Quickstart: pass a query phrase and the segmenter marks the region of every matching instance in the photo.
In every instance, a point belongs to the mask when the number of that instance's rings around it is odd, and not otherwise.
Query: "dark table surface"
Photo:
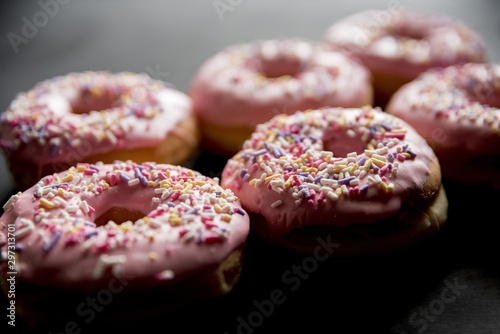
[[[305,266],[307,258],[282,253],[266,246],[251,235],[244,269],[239,286],[214,309],[209,305],[202,305],[207,311],[193,310],[177,317],[187,324],[203,322],[202,329],[210,333],[256,333],[289,332],[301,327],[312,333],[500,333],[500,271],[498,267],[499,241],[498,212],[493,209],[499,198],[497,193],[485,191],[473,204],[459,205],[461,187],[449,184],[450,198],[458,200],[450,206],[450,216],[446,229],[423,245],[404,253],[382,258],[346,260],[329,259],[303,277],[297,277],[293,284],[283,276],[295,266]],[[72,71],[97,70],[147,72],[186,91],[195,72],[204,60],[227,45],[261,39],[284,37],[302,37],[313,40],[320,40],[328,26],[338,19],[361,10],[399,5],[457,17],[479,33],[486,41],[491,62],[500,62],[500,1],[492,0],[474,1],[401,0],[351,1],[219,0],[230,6],[230,10],[219,14],[214,6],[215,1],[60,0],[59,4],[50,8],[42,6],[54,0],[3,2],[0,14],[0,34],[4,36],[0,41],[0,110],[4,110],[18,92],[30,89],[36,82]],[[201,151],[191,166],[208,175],[217,175],[224,164],[224,159]],[[23,43],[14,47],[7,36],[12,33],[20,35],[27,20],[32,22],[37,14],[41,22]],[[5,201],[14,190],[5,162],[2,156],[0,162],[0,197]],[[284,298],[265,312],[261,308],[276,290],[282,291]],[[40,11],[48,13],[44,22]],[[22,329],[22,320],[18,319],[18,329]],[[2,326],[8,321],[2,316]],[[173,331],[167,323],[164,328]]]

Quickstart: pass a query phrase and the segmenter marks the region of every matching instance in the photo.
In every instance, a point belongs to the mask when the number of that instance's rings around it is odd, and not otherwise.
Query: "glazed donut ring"
[[[79,292],[93,293],[107,287],[111,280],[127,279],[127,288],[120,294],[131,310],[146,309],[148,305],[173,308],[192,301],[224,294],[230,291],[238,281],[242,254],[249,229],[249,218],[232,192],[219,187],[217,180],[206,177],[195,171],[183,167],[164,164],[124,162],[117,161],[113,164],[91,164],[81,163],[61,173],[46,176],[29,189],[12,197],[4,206],[5,211],[0,220],[0,266],[3,277],[8,272],[7,231],[13,225],[16,237],[16,296],[18,305],[27,306],[22,302],[38,296],[51,306],[56,295]],[[134,305],[135,300],[128,300],[127,293],[149,293],[146,305]],[[37,310],[27,310],[36,315],[45,311],[37,301]],[[158,305],[150,302],[155,298],[163,295]],[[52,314],[47,318],[55,317],[52,306],[47,308]]]
[[[166,83],[153,79],[145,74],[137,74],[129,72],[116,73],[87,71],[80,73],[71,73],[40,82],[29,91],[18,94],[0,118],[0,141],[16,185],[19,190],[23,190],[33,185],[43,176],[62,171],[79,162],[95,162],[100,161],[111,163],[115,160],[133,160],[137,162],[152,161],[174,164],[182,164],[190,158],[198,144],[198,128],[196,119],[192,112],[191,100],[187,95],[170,87]]]
[[[401,8],[383,10],[368,10],[353,14],[335,23],[327,29],[323,40],[329,45],[344,50],[359,58],[372,72],[374,79],[375,99],[380,101],[379,105],[383,107],[392,94],[402,85],[410,81],[426,70],[436,67],[443,67],[466,62],[485,62],[487,58],[486,46],[482,37],[462,22],[450,17]]]
[[[251,215],[251,228],[263,238],[297,252],[312,252],[318,244],[317,237],[326,238],[342,244],[335,253],[348,256],[386,253],[403,248],[438,230],[447,218],[447,198],[442,186],[439,163],[431,148],[413,128],[403,121],[378,109],[366,108],[327,108],[277,116],[263,124],[259,125],[238,154],[229,160],[222,173],[222,186],[232,190],[241,200],[243,206]]]
[[[239,150],[244,140],[248,138],[256,125],[266,121],[280,113],[292,113],[296,111],[327,106],[356,107],[372,104],[373,96],[369,71],[357,61],[340,52],[327,50],[322,45],[299,39],[284,39],[282,40],[258,40],[250,43],[230,46],[205,61],[193,79],[189,93],[193,100],[194,109],[202,126],[203,143],[210,149],[231,156]]]
[[[443,176],[460,184],[493,186],[500,189],[500,64],[479,64],[469,63],[428,71],[398,90],[388,104],[387,111],[407,121],[424,137],[433,148],[441,163]]]

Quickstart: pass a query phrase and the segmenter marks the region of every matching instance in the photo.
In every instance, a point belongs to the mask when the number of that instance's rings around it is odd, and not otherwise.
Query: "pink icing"
[[[288,39],[286,40],[269,40],[231,46],[208,59],[198,71],[191,84],[190,95],[193,99],[194,109],[202,120],[213,124],[229,126],[253,126],[268,120],[277,114],[328,106],[355,107],[372,104],[371,78],[369,72],[358,62],[339,52],[326,50],[321,46],[302,40]]]
[[[88,156],[112,151],[118,148],[127,149],[153,147],[163,141],[167,133],[175,129],[176,124],[191,114],[191,100],[187,95],[145,75],[126,72],[112,74],[107,72],[90,72],[72,73],[41,82],[29,91],[18,94],[7,110],[0,117],[0,142],[7,155],[15,155],[21,160],[31,161],[38,166],[60,162],[67,162],[71,164],[82,161]]]
[[[430,70],[404,86],[395,94],[387,107],[387,111],[409,122],[434,148],[444,167],[442,171],[445,175],[464,182],[497,182],[500,186],[500,177],[498,159],[500,152],[500,64],[479,64],[469,63],[462,65],[457,65],[437,70]],[[474,161],[478,162],[472,169],[469,163]]]
[[[0,220],[0,266],[3,271],[13,271],[7,269],[7,245],[5,238],[9,226],[15,226],[16,233],[15,246],[19,250],[16,261],[17,280],[59,286],[84,286],[89,282],[106,284],[110,275],[128,277],[141,282],[168,279],[174,281],[205,267],[218,264],[237,248],[244,245],[249,229],[249,217],[241,208],[239,200],[231,191],[221,188],[216,180],[206,177],[195,171],[176,166],[152,163],[117,162],[113,164],[79,164],[67,171],[45,177],[34,186],[24,192],[14,195],[4,206],[5,211]],[[142,212],[145,216],[134,222],[108,222],[101,226],[95,226],[94,221],[113,206]]]
[[[432,150],[413,128],[403,121],[378,109],[367,108],[327,108],[296,113],[290,116],[280,115],[258,126],[251,138],[246,141],[241,151],[229,160],[223,172],[221,182],[222,186],[233,190],[247,211],[264,215],[271,232],[278,236],[286,235],[293,229],[309,226],[334,226],[343,227],[355,224],[368,224],[395,215],[410,196],[420,196],[430,172],[429,163],[436,158]]]
[[[391,73],[406,79],[411,79],[427,69],[434,67],[442,67],[464,62],[486,62],[487,54],[485,44],[481,37],[462,22],[450,17],[398,8],[384,10],[370,10],[357,13],[347,17],[335,23],[327,29],[324,39],[328,45],[345,50],[358,57],[370,69],[378,72]]]

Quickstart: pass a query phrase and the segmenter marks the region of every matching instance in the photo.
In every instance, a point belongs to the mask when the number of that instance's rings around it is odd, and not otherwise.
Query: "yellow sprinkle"
[[[411,157],[411,155],[409,153],[405,152],[401,154],[407,159],[410,159]]]
[[[275,132],[271,132],[267,139],[268,142],[272,142],[274,141],[276,137],[276,133]]]
[[[57,192],[59,193],[57,194],[63,197],[65,196],[66,192],[63,188],[58,188]]]
[[[175,226],[176,225],[180,225],[182,223],[182,219],[178,216],[173,214],[169,218],[171,224]]]
[[[158,256],[156,252],[150,252],[148,255],[150,260],[154,260],[153,261],[157,259]]]
[[[280,176],[280,174],[276,174],[269,176],[264,179],[266,183],[269,183],[271,180]]]
[[[231,220],[231,215],[227,214],[223,214],[221,217],[222,220],[228,222],[232,221]]]
[[[249,181],[249,185],[254,186],[257,181],[257,179],[255,178]]]
[[[374,158],[369,159],[376,165],[379,167],[382,167],[386,165],[386,163],[384,161]]]
[[[74,176],[73,173],[69,173],[65,175],[62,179],[63,182],[68,182],[72,180],[73,180]]]
[[[347,165],[343,164],[338,164],[340,165],[335,165],[334,169],[333,170],[334,173],[340,173],[343,169],[347,167]]]
[[[77,165],[77,171],[82,172],[87,168],[83,165]]]
[[[394,129],[390,131],[393,133],[407,133],[407,130],[406,130],[402,128],[398,129]]]
[[[110,187],[108,183],[104,181],[103,181],[102,185],[103,189],[108,189]]]
[[[342,195],[342,191],[340,187],[335,190],[335,191],[338,196],[341,196]]]
[[[354,173],[358,168],[359,166],[357,163],[355,164],[351,167],[350,174]]]
[[[365,171],[371,170],[370,169],[371,165],[373,161],[371,160],[373,159],[368,159],[365,163],[363,167]]]
[[[370,142],[367,146],[367,149],[372,150],[376,149],[375,148]]]
[[[148,183],[148,187],[152,187],[154,184],[155,183],[151,180],[149,180]]]
[[[317,168],[313,167],[310,167],[306,169],[307,172],[312,173],[316,173],[318,172]]]
[[[164,180],[162,181],[161,182],[160,187],[163,188],[168,188],[170,187],[170,183],[168,181]]]
[[[94,188],[94,183],[90,183],[87,187],[87,190],[90,191]]]
[[[55,204],[52,202],[44,198],[41,198],[40,201],[39,200],[41,206],[47,209],[51,209],[55,207]]]
[[[290,187],[291,186],[291,182],[289,181],[288,181],[284,183],[284,188],[286,189]]]
[[[217,203],[214,205],[214,208],[215,212],[220,213],[222,210],[221,206]]]

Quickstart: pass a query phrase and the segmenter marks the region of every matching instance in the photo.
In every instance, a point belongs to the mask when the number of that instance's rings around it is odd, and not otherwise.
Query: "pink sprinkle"
[[[183,237],[184,235],[188,233],[188,230],[184,228],[185,229],[181,229],[179,232],[179,237]]]
[[[180,196],[181,194],[180,190],[176,190],[171,196],[170,200],[173,201],[177,200]]]
[[[159,172],[158,174],[159,178],[163,180],[167,179],[167,177],[165,173],[163,172]]]
[[[403,155],[400,153],[397,154],[397,159],[400,161],[405,161],[405,159],[404,155]]]
[[[83,173],[85,174],[83,175],[91,175],[97,172],[96,171],[96,170],[90,168],[86,168],[88,169],[85,169]]]
[[[155,210],[151,211],[148,215],[148,217],[154,218],[158,216],[159,215],[160,215],[165,212],[165,209],[161,207],[160,207]]]
[[[397,133],[388,132],[384,133],[383,137],[388,138],[394,138],[401,139],[401,140],[405,138],[405,133]]]
[[[205,237],[204,242],[207,244],[212,244],[217,243],[223,241],[223,238],[219,237],[221,236],[213,235],[209,235]]]
[[[93,206],[88,205],[89,211],[88,213],[91,214],[95,212],[95,208],[91,207]]]
[[[386,171],[387,173],[388,168],[389,167],[385,166],[383,167],[379,170],[379,174],[382,176],[385,175]]]
[[[104,252],[109,249],[109,245],[108,241],[105,241],[105,242],[99,245],[96,245],[96,248],[98,252]]]

